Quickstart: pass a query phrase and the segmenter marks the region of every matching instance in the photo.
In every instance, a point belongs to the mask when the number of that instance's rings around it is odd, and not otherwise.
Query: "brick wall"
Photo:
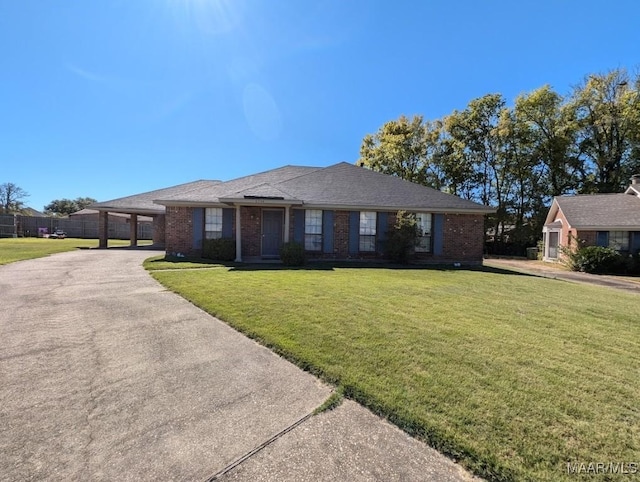
[[[441,256],[435,256],[431,253],[419,256],[423,261],[442,262],[481,262],[483,257],[484,219],[482,215],[466,214],[449,214],[444,217],[443,230],[443,252]],[[198,254],[193,248],[193,209],[186,207],[167,207],[165,222],[166,237],[165,241],[166,251],[170,253]],[[242,250],[242,257],[261,257],[262,207],[247,206],[241,208]],[[334,211],[334,253],[314,253],[313,257],[319,257],[329,259],[349,259],[349,228],[350,212],[342,210]],[[289,237],[292,241],[294,237],[295,214],[292,209],[290,220]],[[396,219],[396,213],[388,213],[387,230],[393,229]],[[357,258],[367,259],[381,256],[373,253],[364,253]],[[235,221],[234,221],[233,235],[235,239]]]
[[[343,259],[349,258],[349,223],[350,211],[334,211],[334,253],[336,258]]]
[[[484,240],[484,216],[475,214],[446,214],[444,218],[443,249],[443,254],[439,259],[444,262],[452,261],[453,262],[481,262],[483,258]]]
[[[579,241],[581,246],[597,246],[597,231],[576,231],[575,236]]]
[[[169,206],[166,208],[165,223],[165,230],[166,234],[165,245],[165,249],[167,253],[174,253],[193,254],[193,209],[189,207],[181,207]]]

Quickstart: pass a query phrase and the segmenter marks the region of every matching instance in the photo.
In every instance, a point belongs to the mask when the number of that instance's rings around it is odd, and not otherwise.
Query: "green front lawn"
[[[40,238],[0,238],[0,265],[7,264],[12,262],[42,257],[61,252],[72,251],[79,248],[94,248],[98,247],[98,239],[88,239],[70,238],[62,239]],[[127,246],[131,243],[127,240],[108,240],[108,247],[123,246]],[[151,242],[140,241],[139,245],[151,244]]]
[[[581,480],[581,476],[568,473],[567,464],[640,463],[640,323],[638,319],[638,296],[608,289],[493,270],[456,270],[375,268],[279,269],[260,267],[234,268],[219,266],[210,269],[154,271],[152,275],[167,287],[308,370],[343,388],[344,393],[490,480]],[[604,475],[588,475],[588,480],[608,480]]]

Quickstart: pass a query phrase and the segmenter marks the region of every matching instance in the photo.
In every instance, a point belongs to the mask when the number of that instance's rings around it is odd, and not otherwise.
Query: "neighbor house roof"
[[[561,210],[571,228],[587,230],[640,230],[640,198],[632,194],[593,194],[591,195],[561,196],[555,198],[546,221],[547,226],[556,220],[558,210]]]
[[[165,206],[178,205],[202,206],[238,202],[249,203],[254,200],[295,204],[303,204],[308,207],[344,209],[381,209],[397,210],[428,209],[433,212],[482,213],[494,212],[494,209],[427,187],[351,164],[343,162],[325,168],[294,166],[289,166],[191,191],[187,193],[156,198],[156,202]]]
[[[183,196],[194,190],[213,187],[221,182],[217,180],[199,180],[196,181],[134,195],[107,201],[95,203],[89,206],[90,209],[101,211],[141,214],[164,214],[165,208],[153,202],[157,198],[170,197],[174,195]]]

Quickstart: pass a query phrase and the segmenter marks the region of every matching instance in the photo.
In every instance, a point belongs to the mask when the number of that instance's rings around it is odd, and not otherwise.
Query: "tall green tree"
[[[0,185],[0,213],[6,214],[19,213],[24,207],[24,201],[29,195],[27,192],[12,182],[7,182]]]
[[[502,242],[505,224],[508,219],[507,202],[513,180],[509,164],[510,158],[504,154],[505,139],[500,127],[501,118],[505,115],[506,108],[504,98],[499,94],[489,94],[471,101],[464,111],[455,111],[445,119],[445,126],[450,137],[454,157],[465,166],[473,166],[472,182],[475,186],[475,199],[483,204],[497,206],[497,214],[488,217],[488,223]]]
[[[632,81],[625,69],[617,69],[604,74],[591,75],[575,88],[567,105],[568,110],[577,133],[577,142],[578,154],[583,162],[586,175],[585,183],[583,187],[583,192],[620,192],[628,182],[628,178],[638,166],[638,159],[634,157],[636,144],[640,127],[638,116],[640,101],[638,94],[638,80]]]
[[[74,200],[66,199],[67,198],[53,200],[44,207],[45,213],[47,214],[59,216],[66,216],[85,208],[86,207],[91,204],[97,202],[95,199],[88,197],[79,197]]]
[[[564,99],[547,85],[528,93],[518,96],[515,101],[514,112],[516,123],[526,123],[530,130],[532,144],[534,149],[532,154],[537,160],[536,164],[542,171],[543,178],[538,186],[544,196],[550,198],[576,191],[580,188],[584,173],[581,162],[576,154],[576,134],[575,125],[569,122],[569,114],[564,107]]]
[[[367,134],[362,141],[358,163],[380,172],[397,176],[403,179],[422,184],[426,182],[427,152],[427,133],[422,116],[415,116],[410,119],[403,115],[399,119],[387,122],[373,135]]]

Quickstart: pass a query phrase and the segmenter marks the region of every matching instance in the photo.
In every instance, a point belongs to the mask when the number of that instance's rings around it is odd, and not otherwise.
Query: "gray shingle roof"
[[[581,229],[597,229],[610,230],[614,229],[625,230],[640,230],[640,198],[630,194],[595,194],[591,195],[561,196],[554,198],[571,227]]]
[[[161,214],[165,212],[165,208],[153,202],[156,199],[169,196],[184,196],[194,190],[212,188],[222,182],[217,180],[200,180],[166,188],[147,192],[139,194],[102,202],[91,204],[88,208],[102,211],[145,214]]]
[[[247,195],[259,196],[268,190],[267,185],[277,188],[278,183],[318,170],[323,169],[318,167],[296,166],[287,165],[283,167],[264,172],[242,177],[221,183],[215,186],[204,186],[186,193],[177,193],[158,197],[154,200],[164,205],[173,205],[173,203],[191,203],[195,204],[200,203],[204,204],[215,203],[220,203],[219,198],[235,198]]]
[[[494,209],[433,189],[391,176],[343,162],[324,168],[289,166],[199,189],[169,197],[156,198],[156,201],[164,205],[219,203],[223,200],[238,199],[250,197],[283,197],[288,200],[299,200],[310,206],[339,208],[402,209],[428,209],[433,212],[474,212],[481,213],[494,212]]]

